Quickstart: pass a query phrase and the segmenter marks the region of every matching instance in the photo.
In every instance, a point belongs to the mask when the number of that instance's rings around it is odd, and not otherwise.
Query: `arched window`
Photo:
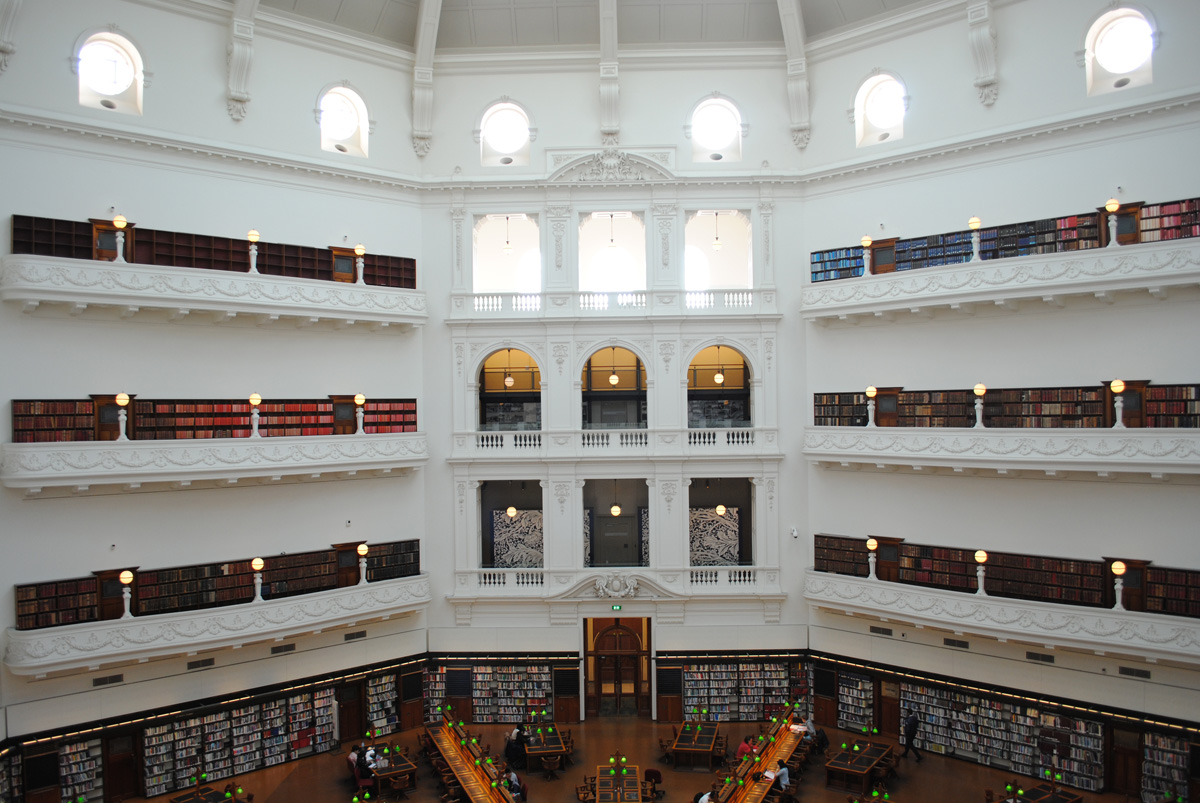
[[[1085,63],[1088,95],[1098,95],[1152,83],[1152,54],[1157,44],[1157,31],[1151,20],[1145,13],[1130,7],[1120,7],[1102,14],[1090,27],[1085,40]]]
[[[490,104],[481,117],[480,126],[475,135],[481,147],[481,165],[488,166],[528,165],[530,161],[531,143],[536,137],[536,130],[532,127],[529,114],[524,108],[506,97],[497,102]]]
[[[713,345],[700,350],[687,369],[688,427],[692,429],[723,428],[744,428],[752,426],[749,367],[741,353],[730,346]]]
[[[372,124],[365,103],[359,93],[344,83],[325,88],[320,95],[317,117],[320,128],[321,146],[323,150],[363,157],[368,156],[368,142]]]
[[[127,37],[112,29],[83,35],[77,42],[74,61],[79,81],[79,103],[83,106],[140,115],[142,111],[143,90],[146,78],[140,52]]]
[[[904,117],[908,108],[908,98],[904,84],[893,74],[878,72],[863,82],[856,95],[854,103],[854,114],[857,148],[902,138]]]
[[[728,99],[715,93],[694,106],[685,129],[685,135],[692,140],[692,162],[723,161],[740,161],[742,157],[742,140],[746,133],[746,127],[737,106]]]

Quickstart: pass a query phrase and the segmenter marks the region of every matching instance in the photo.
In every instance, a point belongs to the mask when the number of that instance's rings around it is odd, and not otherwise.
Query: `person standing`
[[[903,721],[903,733],[905,737],[905,748],[900,757],[905,758],[911,749],[918,763],[922,760],[922,756],[914,743],[920,727],[920,719],[914,711],[908,710]]]

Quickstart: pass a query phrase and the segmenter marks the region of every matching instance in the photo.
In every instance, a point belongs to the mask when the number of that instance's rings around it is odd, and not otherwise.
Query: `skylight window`
[[[519,105],[509,100],[502,100],[490,105],[483,115],[476,136],[481,146],[481,163],[486,166],[529,165],[530,147],[535,135],[528,113]]]
[[[371,123],[366,106],[358,92],[343,83],[322,90],[318,106],[318,116],[321,139],[321,149],[363,157],[368,156],[368,145]]]
[[[853,111],[856,133],[856,146],[863,147],[901,138],[903,134],[903,123],[908,107],[908,98],[904,84],[895,75],[878,71],[861,84],[854,101]]]
[[[79,102],[83,106],[140,115],[142,111],[142,93],[145,77],[139,52],[128,38],[111,29],[79,37],[76,44],[76,58],[74,64],[79,80]]]
[[[741,141],[745,131],[739,110],[730,100],[715,94],[700,101],[693,109],[689,121],[685,128],[685,135],[691,138],[693,143],[693,162],[732,160],[737,161],[741,159],[742,152]]]
[[[1125,6],[1103,13],[1091,26],[1086,37],[1084,56],[1088,95],[1098,95],[1152,83],[1152,55],[1157,43],[1157,35],[1153,21],[1140,11]]]

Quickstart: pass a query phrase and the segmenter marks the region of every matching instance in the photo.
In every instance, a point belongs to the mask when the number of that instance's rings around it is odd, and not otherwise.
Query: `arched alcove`
[[[688,367],[687,382],[688,428],[696,429],[752,427],[751,380],[749,367],[743,355],[736,349],[727,345],[717,344],[702,349],[697,353]]]
[[[536,431],[541,429],[541,375],[536,360],[526,352],[518,348],[506,348],[495,351],[486,358],[480,369],[478,378],[479,396],[479,416],[478,423],[480,431]]]

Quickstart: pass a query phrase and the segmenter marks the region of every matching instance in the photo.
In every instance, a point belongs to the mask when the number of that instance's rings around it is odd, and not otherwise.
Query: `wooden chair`
[[[643,798],[649,800],[661,799],[665,796],[665,791],[658,788],[663,782],[663,777],[661,772],[654,768],[645,768],[643,776],[644,780],[643,787]],[[649,786],[649,794],[646,794],[646,787]]]
[[[994,793],[990,788],[985,791],[985,803],[994,803]]]
[[[561,767],[561,757],[556,756],[546,757],[542,759],[543,777],[546,780],[558,780],[557,772]]]
[[[673,763],[672,744],[670,740],[659,738],[658,741],[662,755],[658,758],[659,762],[668,764]]]
[[[577,799],[581,803],[590,803],[595,800],[595,795],[592,787],[586,783],[582,785],[579,785],[575,788]]]
[[[568,738],[564,738],[563,742],[565,751],[563,758],[563,767],[574,765],[574,744],[573,739]]]
[[[407,799],[406,786],[405,779],[398,777],[391,777],[387,779],[388,787],[388,792],[392,800],[397,801]]]

